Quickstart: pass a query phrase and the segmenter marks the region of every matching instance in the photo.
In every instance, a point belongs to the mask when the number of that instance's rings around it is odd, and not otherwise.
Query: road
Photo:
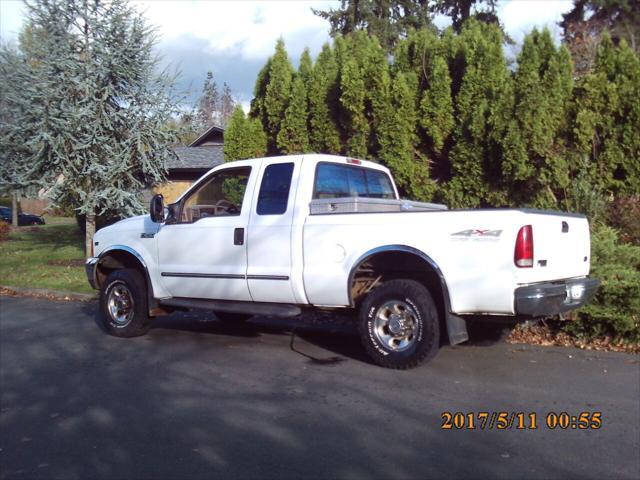
[[[146,337],[119,340],[104,333],[96,322],[96,306],[90,303],[58,302],[29,298],[0,297],[0,479],[41,478],[94,479],[141,478],[417,478],[640,478],[640,365],[638,356],[555,347],[510,345],[500,341],[473,341],[468,346],[444,347],[432,363],[404,373],[369,365],[348,322],[305,321],[297,328],[291,349],[291,320],[257,319],[244,326],[226,326],[204,311],[160,318]],[[443,411],[458,412],[498,411],[538,413],[537,430],[441,429]],[[548,429],[543,419],[548,411],[573,413],[602,411],[603,425],[599,430]]]

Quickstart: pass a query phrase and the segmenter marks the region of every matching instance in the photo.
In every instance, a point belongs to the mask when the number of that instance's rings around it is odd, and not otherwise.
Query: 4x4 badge
[[[451,236],[472,237],[499,237],[503,231],[501,230],[475,229],[467,229],[451,234]]]

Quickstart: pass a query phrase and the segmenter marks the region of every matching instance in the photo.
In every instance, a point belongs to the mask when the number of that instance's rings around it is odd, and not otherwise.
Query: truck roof
[[[281,156],[263,157],[229,162],[216,166],[212,170],[242,162],[243,165],[247,165],[247,162],[254,163],[260,162],[264,160],[287,160],[293,162],[301,162],[304,158],[312,160],[329,162],[350,164],[373,169],[385,171],[386,173],[390,174],[389,169],[382,165],[372,161],[351,157],[327,154],[313,153],[307,153],[305,154],[287,155]]]

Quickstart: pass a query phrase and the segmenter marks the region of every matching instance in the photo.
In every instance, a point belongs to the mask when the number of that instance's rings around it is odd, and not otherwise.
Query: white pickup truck
[[[443,337],[453,345],[467,340],[467,320],[480,314],[528,318],[554,315],[582,306],[596,290],[599,282],[588,277],[590,266],[590,242],[588,221],[583,215],[523,209],[449,210],[443,205],[402,201],[387,168],[372,162],[329,155],[312,154],[255,159],[225,163],[209,171],[172,204],[165,207],[161,195],[153,196],[150,214],[126,219],[95,233],[93,256],[86,261],[89,284],[101,291],[100,306],[105,328],[115,336],[128,337],[146,334],[152,318],[176,309],[211,308],[223,321],[240,321],[253,315],[297,316],[305,309],[353,309],[364,347],[374,363],[391,368],[411,368],[434,356]]]

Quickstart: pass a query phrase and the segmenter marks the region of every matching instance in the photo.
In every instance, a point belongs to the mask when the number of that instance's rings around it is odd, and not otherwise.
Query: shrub
[[[620,231],[621,239],[626,242],[632,243],[636,245],[640,245],[640,195],[633,195],[624,197],[617,198],[609,205],[608,212],[608,223],[612,226]]]
[[[0,220],[0,242],[8,240],[10,229],[10,224],[2,220]]]
[[[620,242],[620,235],[618,231],[605,225],[596,225],[592,232],[591,277],[600,279],[601,283],[597,293],[588,305],[576,312],[575,320],[564,325],[565,330],[580,337],[590,338],[608,336],[616,340],[636,343],[640,342],[640,246]]]

